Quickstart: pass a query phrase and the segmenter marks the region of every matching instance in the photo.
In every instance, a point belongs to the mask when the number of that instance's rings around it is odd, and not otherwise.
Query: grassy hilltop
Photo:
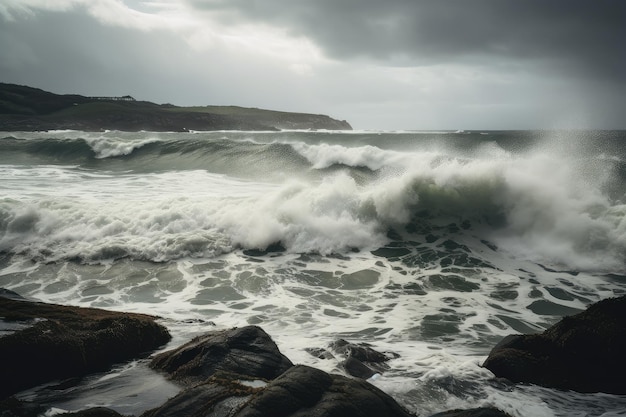
[[[151,102],[130,100],[125,101],[114,98],[96,98],[77,95],[59,95],[31,87],[0,83],[0,131],[36,131],[66,129],[91,131],[110,130],[134,131],[241,130],[321,129],[338,130],[350,130],[351,126],[345,121],[339,121],[324,115],[285,112],[229,106],[181,107],[168,104],[156,104]]]

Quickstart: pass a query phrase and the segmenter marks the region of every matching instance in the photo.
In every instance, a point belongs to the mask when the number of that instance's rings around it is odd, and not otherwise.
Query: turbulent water
[[[448,409],[493,405],[515,416],[609,416],[626,414],[626,398],[602,394],[580,394],[498,381],[481,365],[492,346],[506,334],[537,332],[601,299],[626,293],[626,132],[310,132],[93,133],[63,131],[42,133],[0,133],[0,286],[43,301],[158,314],[174,335],[173,346],[210,329],[256,324],[267,330],[290,360],[337,373],[336,361],[314,358],[304,348],[326,346],[336,338],[369,343],[376,350],[397,354],[388,371],[371,381],[420,417]],[[22,395],[66,409],[103,404],[131,414],[155,405],[155,396],[176,391],[147,371],[140,360],[63,390],[34,389]]]

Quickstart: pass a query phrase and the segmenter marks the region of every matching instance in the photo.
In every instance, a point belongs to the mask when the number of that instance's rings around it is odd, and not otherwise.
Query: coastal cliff
[[[325,115],[286,112],[230,106],[181,107],[169,104],[157,104],[145,101],[138,101],[129,96],[119,97],[88,97],[80,95],[59,95],[31,87],[0,83],[0,131],[40,131],[65,129],[91,131],[113,130],[128,131],[146,131],[233,130],[273,131],[287,129],[305,129],[348,130],[352,129],[348,122],[337,120]]]

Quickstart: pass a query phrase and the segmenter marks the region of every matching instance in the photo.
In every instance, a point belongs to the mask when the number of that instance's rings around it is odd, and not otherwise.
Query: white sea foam
[[[88,145],[94,150],[96,157],[101,159],[106,158],[128,155],[137,149],[152,143],[159,142],[160,140],[156,138],[150,138],[132,139],[113,137],[102,136],[100,137],[89,137],[85,139]]]
[[[175,336],[170,348],[210,329],[260,324],[292,361],[339,373],[340,353],[334,360],[316,358],[305,351],[311,347],[327,349],[336,338],[369,343],[378,351],[395,353],[388,370],[370,382],[391,394],[412,411],[422,416],[452,408],[494,405],[514,415],[560,416],[575,412],[613,415],[626,406],[621,398],[554,392],[530,386],[499,387],[480,365],[491,347],[507,334],[543,330],[563,315],[578,311],[593,301],[625,293],[624,279],[603,274],[622,272],[626,208],[606,193],[604,185],[617,179],[606,163],[578,156],[570,147],[566,157],[551,149],[534,152],[509,152],[493,141],[456,153],[453,146],[419,146],[406,139],[400,144],[374,146],[363,133],[202,133],[195,134],[191,157],[169,153],[167,169],[149,169],[152,159],[137,172],[112,156],[130,154],[143,141],[158,139],[175,150],[188,137],[177,134],[66,133],[91,142],[104,135],[103,151],[111,154],[93,165],[1,165],[0,175],[0,286],[47,301],[158,314]],[[187,166],[188,161],[211,159],[232,167],[232,176]],[[269,166],[282,171],[287,158],[294,174],[264,176]],[[278,242],[287,250],[265,254],[256,250]],[[82,390],[86,398],[98,398],[97,387]],[[119,375],[113,373],[98,380],[113,384]],[[202,141],[218,145],[205,152]],[[151,156],[158,165],[159,148]],[[222,143],[224,135],[237,143]],[[119,138],[130,139],[127,148]],[[39,134],[24,134],[30,140]]]
[[[403,165],[410,161],[410,156],[400,152],[394,151],[385,151],[373,146],[367,146],[356,148],[351,148],[339,145],[319,144],[321,145],[311,145],[300,143],[292,143],[293,148],[303,155],[312,165],[315,169],[322,169],[340,164],[355,167],[365,167],[373,170],[377,170],[382,168]]]
[[[0,247],[20,252],[51,253],[54,259],[88,254],[95,258],[109,252],[162,261],[192,255],[220,254],[233,247],[262,248],[280,242],[291,252],[341,252],[351,248],[374,249],[386,242],[385,235],[389,227],[403,227],[420,211],[426,210],[440,220],[456,222],[469,221],[495,243],[517,256],[574,269],[598,269],[621,271],[626,250],[626,206],[614,203],[601,191],[607,173],[590,166],[581,172],[576,160],[558,159],[546,154],[511,156],[490,145],[496,158],[460,159],[434,153],[379,151],[372,147],[302,146],[314,166],[323,167],[339,163],[380,169],[379,175],[368,183],[358,183],[346,170],[328,174],[320,180],[291,180],[280,184],[238,180],[201,171],[182,171],[158,174],[118,174],[90,172],[73,167],[41,166],[34,168],[4,166],[0,174],[4,176],[2,210],[7,232],[0,239]],[[123,154],[154,139],[144,139],[125,144],[105,142],[100,151],[105,155]]]

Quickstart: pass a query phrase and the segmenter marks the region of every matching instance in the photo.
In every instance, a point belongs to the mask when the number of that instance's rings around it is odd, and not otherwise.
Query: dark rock
[[[45,415],[46,407],[38,404],[18,400],[11,396],[10,398],[0,401],[0,417],[39,417]],[[116,411],[103,407],[96,407],[78,411],[59,414],[60,415],[70,417],[124,417]]]
[[[390,368],[385,363],[390,359],[398,356],[395,354],[384,354],[373,349],[369,345],[364,343],[360,344],[356,344],[348,342],[342,339],[339,339],[331,344],[331,348],[339,354],[343,355],[346,359],[338,364],[350,375],[358,378],[367,379],[378,373],[382,373]]]
[[[174,350],[162,353],[156,356],[151,363],[152,368],[168,373],[172,379],[188,385],[195,384],[202,382],[218,371],[223,371],[269,380],[275,378],[293,366],[292,362],[280,352],[273,340],[260,328],[255,325],[226,330],[209,332]]]
[[[510,417],[510,415],[499,410],[494,408],[480,408],[464,410],[453,410],[435,414],[430,417]]]
[[[6,323],[27,323],[28,325],[0,338],[0,368],[2,375],[0,382],[0,398],[4,398],[25,389],[48,381],[85,375],[91,372],[106,370],[115,363],[135,358],[164,344],[170,340],[170,335],[164,327],[156,323],[154,317],[145,315],[114,312],[96,309],[65,306],[18,300],[0,297],[0,315]]]
[[[305,348],[305,351],[311,355],[312,356],[321,359],[327,360],[331,359],[335,359],[334,355],[330,352],[327,350],[323,348]]]
[[[359,378],[364,379],[368,379],[377,373],[372,369],[359,360],[353,357],[349,357],[340,363],[340,366],[350,375]]]
[[[0,297],[12,299],[21,300],[26,300],[24,297],[17,293],[13,291],[4,288],[0,288]]]
[[[410,414],[400,406],[389,396],[372,385],[364,381],[356,380],[338,375],[332,375],[316,369],[300,365],[294,367],[272,382],[264,389],[252,397],[236,415],[237,417],[268,416],[297,416],[318,417],[341,416],[345,417],[358,416],[362,417],[371,416],[381,417],[390,416],[410,416]]]
[[[285,247],[280,242],[269,245],[266,249],[247,249],[243,251],[243,255],[254,257],[260,257],[269,255],[273,253],[280,253],[286,251]]]
[[[347,357],[352,357],[363,362],[367,362],[380,363],[388,361],[390,358],[383,354],[373,349],[367,344],[356,344],[348,342],[342,339],[339,339],[332,343],[331,348]]]
[[[33,403],[17,400],[14,396],[0,401],[0,417],[37,417],[45,411],[45,407]]]
[[[357,380],[338,375],[332,375],[310,367],[299,365],[291,368],[262,388],[251,388],[243,386],[236,381],[220,380],[212,378],[201,384],[186,390],[157,409],[145,413],[142,417],[204,416],[209,417],[355,417],[407,417],[412,416],[386,394],[365,381]]]
[[[554,388],[584,392],[603,392],[617,394],[626,394],[626,354],[626,295],[618,298],[604,300],[592,305],[586,310],[573,316],[566,317],[541,334],[525,335],[511,335],[502,340],[491,352],[483,366],[489,369],[498,377],[506,378],[514,382],[526,382]]]
[[[79,411],[62,414],[62,416],[71,417],[124,417],[116,411],[103,407],[95,407],[93,408],[87,409]]]
[[[203,383],[184,390],[161,406],[155,409],[147,411],[141,417],[176,417],[183,416],[187,417],[200,416],[206,417],[229,416],[246,402],[258,389],[246,386],[240,382],[234,374],[226,376],[219,372]]]

